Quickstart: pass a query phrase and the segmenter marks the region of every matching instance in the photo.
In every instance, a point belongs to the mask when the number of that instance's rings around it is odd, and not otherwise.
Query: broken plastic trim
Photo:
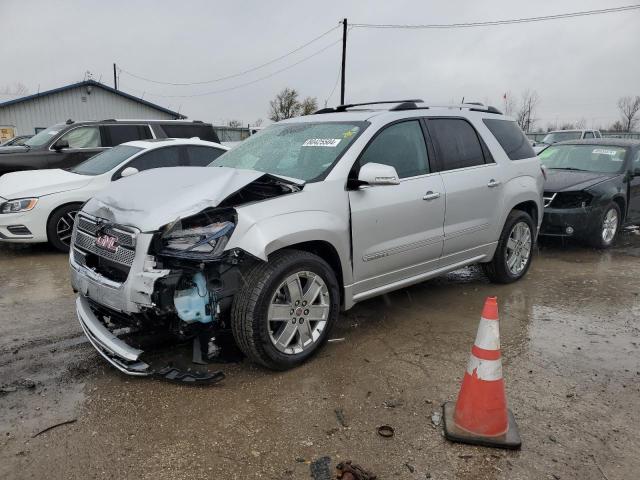
[[[225,375],[220,371],[210,372],[186,371],[180,370],[174,367],[167,366],[159,370],[152,369],[148,364],[141,360],[143,351],[130,346],[110,332],[93,313],[86,298],[79,296],[76,301],[76,308],[78,319],[83,330],[89,341],[103,358],[120,371],[126,374],[134,376],[156,376],[170,381],[190,384],[201,383],[216,383],[224,379]]]

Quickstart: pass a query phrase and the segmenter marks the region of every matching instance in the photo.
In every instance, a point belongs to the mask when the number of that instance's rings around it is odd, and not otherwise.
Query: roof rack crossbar
[[[358,103],[348,104],[339,105],[335,107],[329,107],[321,109],[315,112],[315,114],[330,113],[341,112],[345,112],[349,108],[361,106],[388,104],[396,103],[401,105],[411,103],[415,105],[417,103],[423,103],[423,100],[419,99],[407,99],[405,100],[399,100],[379,101]]]

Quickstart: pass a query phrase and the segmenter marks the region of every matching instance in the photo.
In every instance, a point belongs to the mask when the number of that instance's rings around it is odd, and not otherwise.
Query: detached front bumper
[[[76,311],[78,319],[83,330],[89,341],[102,356],[110,363],[119,370],[129,375],[142,376],[147,376],[154,373],[145,362],[140,360],[143,351],[130,346],[118,338],[105,327],[95,315],[90,308],[89,301],[81,296],[76,299]]]

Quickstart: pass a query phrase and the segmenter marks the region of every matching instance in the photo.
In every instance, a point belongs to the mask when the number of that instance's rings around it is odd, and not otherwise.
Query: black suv
[[[54,168],[66,168],[71,167],[108,148],[130,141],[157,138],[187,138],[198,137],[203,140],[219,143],[219,139],[211,124],[195,121],[167,120],[112,120],[75,122],[69,119],[65,124],[57,124],[44,130],[27,140],[23,146],[0,148],[0,175],[15,171]]]

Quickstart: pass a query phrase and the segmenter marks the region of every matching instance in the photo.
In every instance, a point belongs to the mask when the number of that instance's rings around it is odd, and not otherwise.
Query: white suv
[[[341,309],[348,309],[360,301],[479,262],[492,282],[507,283],[520,279],[527,272],[542,215],[543,171],[529,143],[514,121],[493,108],[467,104],[443,107],[429,106],[415,100],[339,106],[271,125],[202,169],[174,168],[151,170],[116,182],[87,203],[78,215],[70,258],[73,288],[78,291],[77,314],[86,334],[99,352],[117,368],[129,374],[148,375],[156,371],[143,360],[144,352],[112,335],[112,327],[135,325],[139,330],[170,332],[182,337],[198,336],[210,339],[221,329],[230,328],[238,346],[252,360],[275,370],[300,365],[323,345]],[[392,105],[390,109],[379,109],[379,104]]]

